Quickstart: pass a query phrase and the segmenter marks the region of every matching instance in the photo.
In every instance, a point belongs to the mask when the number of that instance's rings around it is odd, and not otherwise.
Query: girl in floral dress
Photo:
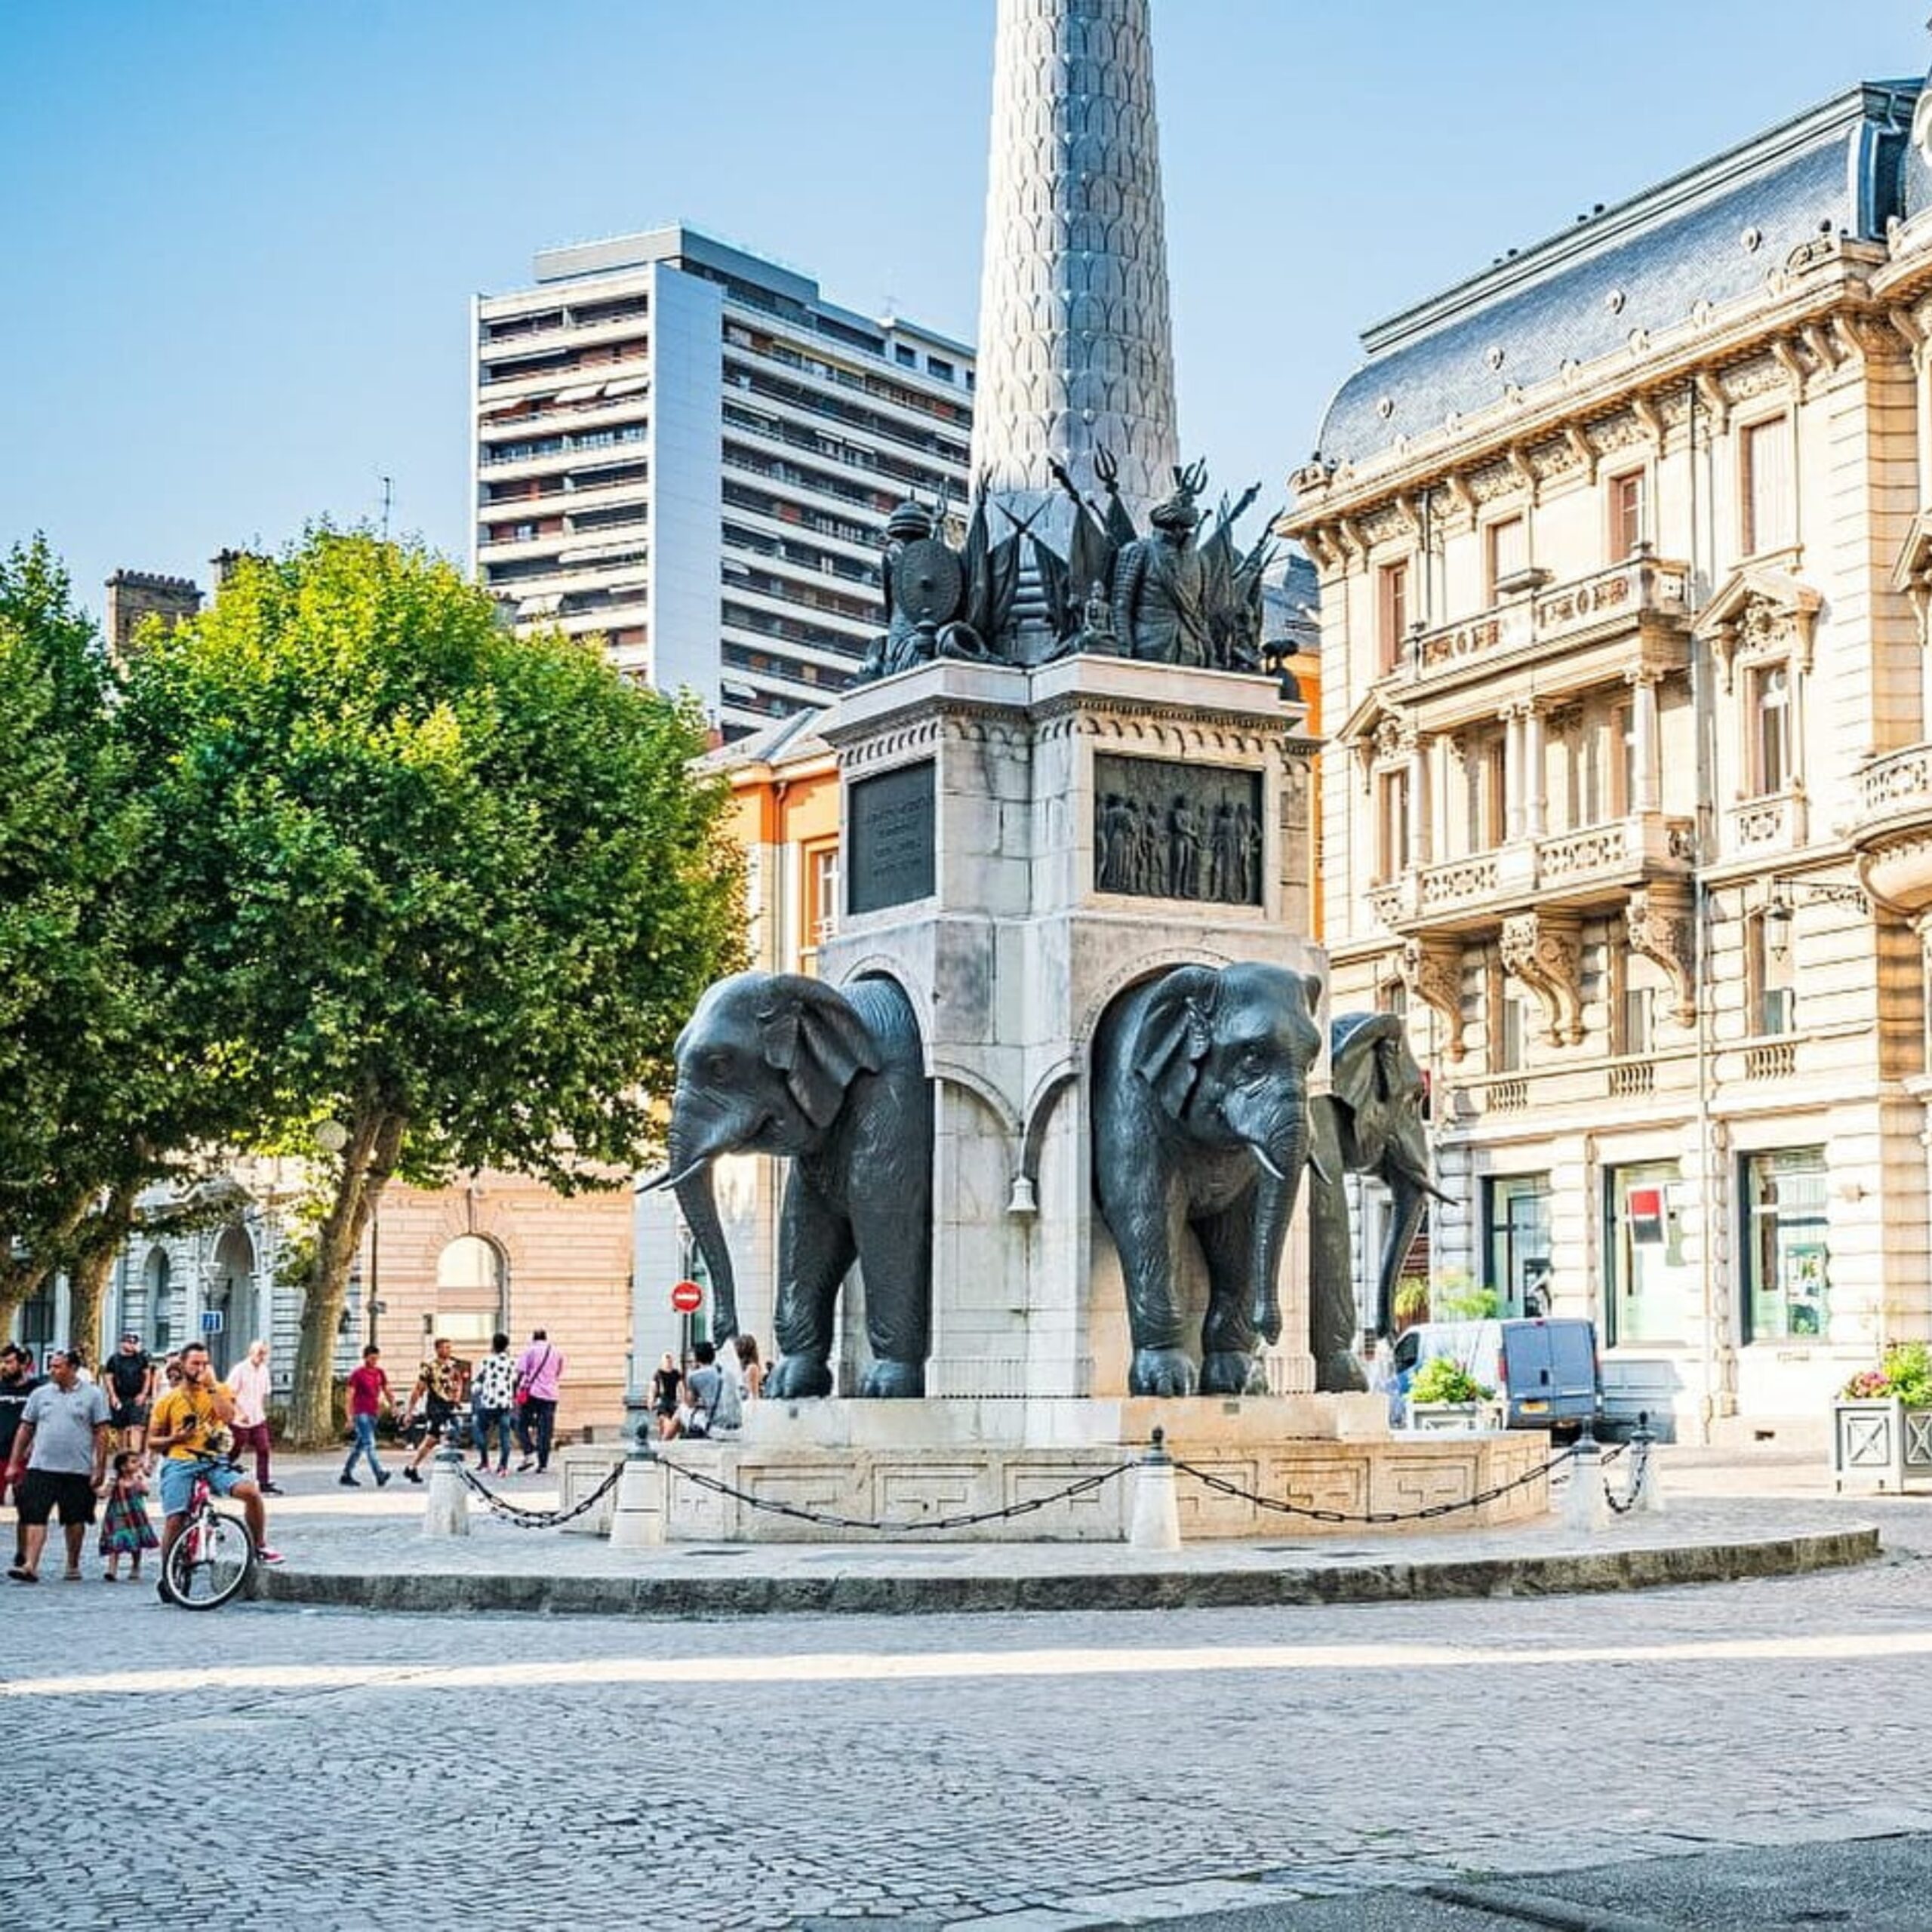
[[[158,1546],[158,1538],[150,1523],[145,1503],[147,1485],[141,1473],[141,1458],[134,1451],[122,1451],[115,1457],[111,1475],[103,1489],[106,1503],[98,1546],[106,1561],[103,1580],[118,1582],[118,1564],[124,1553],[131,1558],[130,1581],[140,1579],[143,1551]]]

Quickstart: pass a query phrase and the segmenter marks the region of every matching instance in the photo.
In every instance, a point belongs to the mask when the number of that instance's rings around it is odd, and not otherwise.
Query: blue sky
[[[370,516],[393,478],[395,525],[460,556],[466,548],[469,298],[524,284],[537,248],[683,218],[813,272],[832,299],[971,336],[977,304],[992,41],[992,0],[11,0],[0,84],[0,347],[12,374],[0,406],[0,545],[44,528],[89,605],[117,565],[198,576],[224,544],[280,543],[311,515]],[[1862,79],[1922,73],[1932,55],[1921,0],[1622,0],[1615,8],[1535,0],[1153,0],[1183,441],[1230,486],[1260,477],[1275,502],[1370,321]]]

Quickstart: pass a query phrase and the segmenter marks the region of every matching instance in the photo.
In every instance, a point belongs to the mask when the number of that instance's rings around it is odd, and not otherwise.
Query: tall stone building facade
[[[1589,1315],[1599,1324],[1608,1405],[1664,1417],[1681,1438],[1820,1430],[1832,1390],[1890,1340],[1929,1335],[1926,940],[1932,912],[1932,715],[1926,654],[1932,565],[1932,100],[1911,82],[1864,85],[1421,303],[1366,334],[1367,362],[1337,394],[1287,522],[1319,567],[1326,713],[1321,835],[1335,1007],[1395,1006],[1431,1073],[1440,1175],[1458,1205],[1434,1211],[1433,1262],[1497,1288],[1506,1309]]]

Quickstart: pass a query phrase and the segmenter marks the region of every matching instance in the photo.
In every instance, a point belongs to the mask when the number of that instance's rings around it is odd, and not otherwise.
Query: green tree
[[[346,1130],[342,1146],[317,1158],[328,1196],[315,1227],[290,1419],[297,1439],[318,1440],[328,1429],[332,1363],[351,1262],[383,1186],[398,1171],[428,1185],[488,1165],[529,1172],[563,1189],[614,1185],[654,1152],[651,1097],[668,1090],[675,1035],[704,985],[736,961],[743,940],[739,860],[719,832],[725,789],[691,774],[706,734],[697,712],[624,682],[592,641],[509,632],[487,594],[423,549],[321,529],[274,559],[245,560],[207,612],[144,648],[128,677],[128,737],[147,780],[155,897],[171,909],[149,937],[177,968],[206,1065],[239,1100],[257,1152],[315,1155],[317,1128],[331,1118]]]

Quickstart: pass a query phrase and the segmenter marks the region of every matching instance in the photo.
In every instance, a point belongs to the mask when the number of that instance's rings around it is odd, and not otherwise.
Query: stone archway
[[[218,1326],[205,1321],[199,1340],[205,1341],[217,1372],[224,1377],[245,1355],[249,1343],[260,1331],[260,1302],[256,1278],[258,1262],[254,1243],[245,1226],[237,1221],[223,1228],[214,1243],[203,1289],[203,1306],[205,1314],[220,1317]]]
[[[491,1239],[475,1233],[463,1233],[447,1241],[438,1254],[432,1336],[451,1339],[459,1355],[472,1360],[488,1351],[492,1334],[506,1327],[509,1269],[503,1250]]]

